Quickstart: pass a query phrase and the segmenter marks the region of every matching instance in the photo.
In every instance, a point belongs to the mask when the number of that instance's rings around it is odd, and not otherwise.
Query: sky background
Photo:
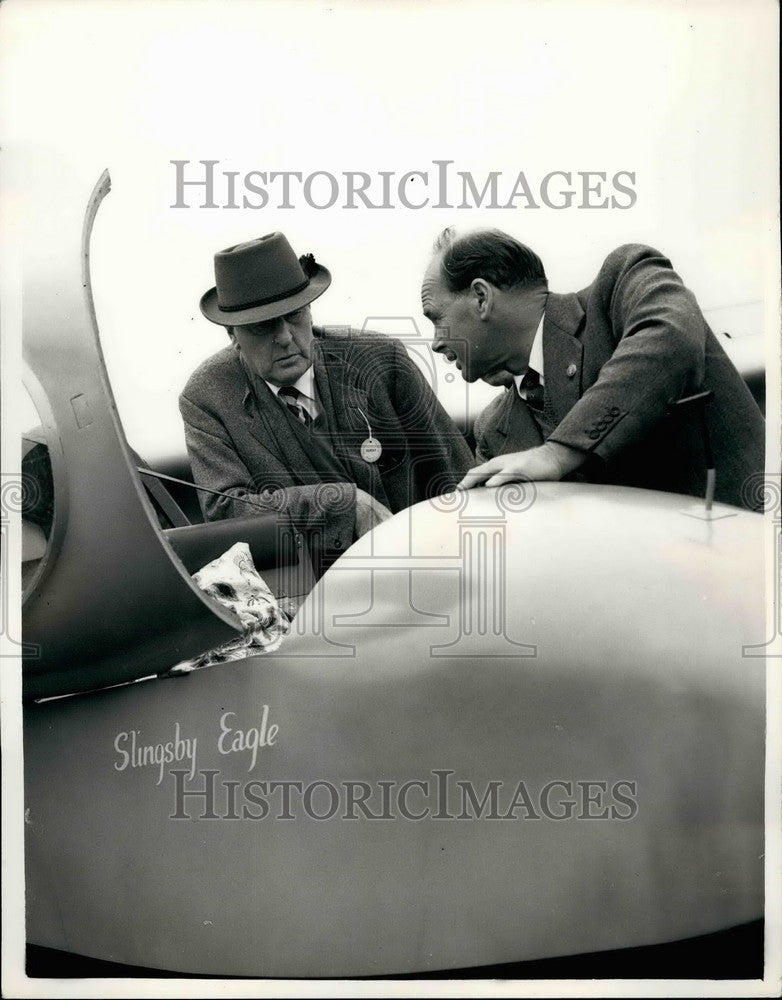
[[[92,244],[92,281],[101,340],[115,397],[129,442],[150,462],[185,451],[176,398],[195,365],[225,343],[225,333],[200,316],[198,299],[213,283],[212,260],[216,250],[279,229],[332,270],[333,285],[314,307],[314,320],[421,336],[418,360],[432,370],[435,389],[452,412],[480,410],[490,390],[478,383],[467,401],[464,383],[427,355],[428,326],[420,312],[419,288],[433,237],[446,225],[503,227],[541,254],[554,291],[574,291],[591,282],[606,254],[623,242],[645,242],[667,253],[716,328],[767,343],[770,400],[779,390],[778,123],[778,9],[772,0],[533,0],[462,2],[258,2],[3,0],[0,4],[0,308],[4,469],[18,467],[18,431],[38,421],[19,391],[24,265],[41,205],[59,199],[65,205],[83,205],[104,168],[111,172],[112,190],[98,213]],[[478,180],[492,170],[512,179],[522,170],[534,187],[548,171],[634,171],[637,199],[631,210],[370,210],[311,209],[299,199],[296,210],[174,210],[174,160],[217,159],[224,170],[400,172],[431,169],[433,159],[449,159]],[[19,850],[23,801],[20,767],[8,767],[3,776],[9,828]],[[21,733],[20,712],[7,724],[21,696],[12,670],[4,675],[4,739]],[[12,574],[10,636],[20,635],[18,590]],[[769,453],[778,464],[779,421],[771,420]],[[21,545],[11,533],[7,564],[18,565]]]
[[[212,258],[217,249],[281,228],[299,253],[310,251],[333,272],[333,286],[312,308],[316,323],[361,325],[421,339],[420,362],[432,366],[425,344],[432,330],[420,313],[419,287],[433,237],[447,224],[500,226],[535,248],[544,261],[553,291],[573,291],[590,283],[606,254],[623,242],[647,242],[666,253],[707,310],[734,332],[774,335],[778,262],[773,252],[777,223],[776,6],[762,1],[724,2],[550,0],[546,3],[317,3],[65,2],[7,0],[0,9],[0,113],[9,234],[24,240],[23,210],[35,211],[36,184],[84,201],[104,167],[111,172],[112,190],[100,209],[92,238],[92,277],[99,328],[111,382],[129,442],[150,461],[184,448],[176,397],[196,364],[226,342],[224,332],[201,317],[197,300],[213,283]],[[367,171],[433,170],[433,159],[455,160],[452,170],[470,170],[481,187],[488,171],[502,171],[502,191],[523,170],[534,189],[549,171],[634,171],[637,200],[629,210],[443,210],[311,209],[299,193],[295,209],[175,209],[174,160],[219,159],[219,170]],[[437,392],[454,412],[467,406],[462,379],[448,380],[439,358],[431,373]],[[469,404],[473,412],[486,402],[488,387],[477,385]]]

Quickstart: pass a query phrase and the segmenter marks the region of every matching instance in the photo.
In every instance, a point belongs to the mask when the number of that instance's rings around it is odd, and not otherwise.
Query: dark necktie
[[[278,397],[280,397],[292,415],[309,429],[312,423],[312,417],[300,402],[302,393],[293,386],[284,386],[279,389]]]
[[[540,376],[534,369],[528,368],[520,383],[520,389],[525,392],[525,400],[530,407],[537,411],[542,412],[544,405],[544,388],[540,383]]]

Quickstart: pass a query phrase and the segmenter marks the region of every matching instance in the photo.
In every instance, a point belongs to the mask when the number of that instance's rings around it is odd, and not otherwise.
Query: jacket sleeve
[[[237,453],[221,421],[183,394],[178,402],[184,423],[187,448],[196,484],[227,495],[221,496],[199,490],[200,501],[206,520],[212,520],[249,515],[258,510],[285,512],[300,531],[307,531],[322,527],[324,547],[331,550],[346,549],[353,541],[355,525],[355,485],[351,483],[330,483],[299,485],[277,485],[258,491],[252,475]]]
[[[400,341],[394,340],[393,368],[394,372],[394,398],[398,416],[405,430],[411,455],[416,496],[413,502],[452,490],[467,470],[474,465],[474,459],[465,438],[450,418],[425,378]]]
[[[578,449],[608,460],[628,446],[642,439],[667,415],[671,403],[677,399],[700,390],[704,376],[707,327],[694,297],[674,271],[669,260],[652,248],[637,246],[617,250],[607,260],[602,271],[616,280],[603,280],[603,306],[615,343],[614,351],[602,367],[596,380],[551,434],[549,440]]]

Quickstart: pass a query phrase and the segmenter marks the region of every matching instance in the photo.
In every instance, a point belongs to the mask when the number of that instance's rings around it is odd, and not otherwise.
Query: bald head
[[[493,385],[504,385],[527,367],[532,340],[545,306],[547,285],[542,263],[531,250],[499,230],[484,230],[458,238],[447,228],[435,242],[434,253],[425,273],[421,291],[423,313],[435,326],[433,349],[455,363],[468,383],[481,378]]]

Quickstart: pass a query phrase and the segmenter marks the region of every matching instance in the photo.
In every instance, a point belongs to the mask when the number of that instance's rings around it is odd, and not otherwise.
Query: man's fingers
[[[495,487],[504,485],[507,483],[519,478],[518,476],[514,477],[514,475],[510,473],[504,473],[500,472],[490,477],[485,484],[488,487]]]
[[[500,467],[496,459],[493,459],[468,471],[457,485],[457,488],[464,489],[468,489],[481,484]]]
[[[531,476],[512,467],[508,469],[504,469],[501,467],[494,471],[487,471],[482,474],[480,483],[474,483],[470,485],[483,485],[490,488],[502,486],[512,482],[527,481],[531,480]]]
[[[457,484],[457,489],[470,489],[476,486],[482,485],[491,473],[488,471],[482,473],[478,473],[471,471],[465,475],[463,479]]]

